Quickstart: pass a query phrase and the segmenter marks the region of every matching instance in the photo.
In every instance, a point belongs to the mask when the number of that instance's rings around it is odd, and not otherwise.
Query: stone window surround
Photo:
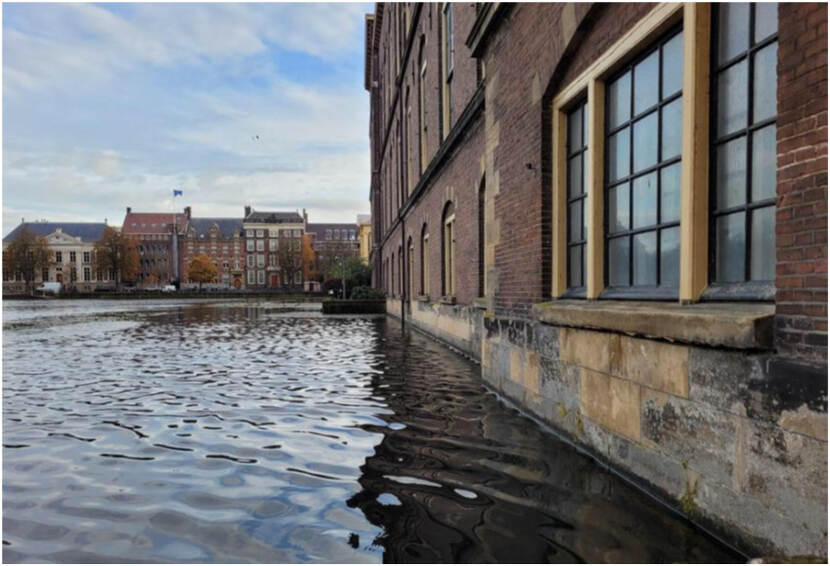
[[[567,110],[581,97],[587,96],[589,149],[586,156],[588,205],[587,232],[587,258],[584,275],[587,299],[599,299],[604,289],[604,149],[605,80],[633,56],[682,20],[684,31],[683,62],[683,97],[682,134],[679,303],[697,303],[708,284],[709,96],[710,4],[663,4],[657,6],[557,95],[553,101],[553,221],[552,294],[554,298],[562,297],[567,291],[566,248],[566,160]]]

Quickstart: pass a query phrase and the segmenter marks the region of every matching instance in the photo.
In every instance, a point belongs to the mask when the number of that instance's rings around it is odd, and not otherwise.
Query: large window
[[[455,293],[455,215],[453,203],[447,203],[443,216],[442,245],[443,254],[442,271],[442,292],[445,297],[453,297]]]
[[[585,99],[568,113],[567,124],[566,176],[567,222],[567,284],[570,291],[576,293],[585,290],[585,276],[587,227],[586,223],[587,203],[587,189],[585,180],[587,139],[587,105]]]
[[[607,212],[606,281],[609,292],[621,291],[652,296],[676,296],[679,278],[680,194],[682,134],[683,33],[674,30],[627,66],[606,84],[606,208]]]
[[[712,144],[711,209],[712,261],[710,265],[710,279],[715,288],[727,284],[731,287],[742,284],[748,294],[772,299],[775,265],[776,128],[777,104],[777,4],[715,4],[712,15]]]
[[[426,62],[423,58],[423,53],[425,37],[421,36],[419,55],[419,111],[419,166],[421,175],[425,171],[426,165],[427,122],[426,119]]]
[[[413,298],[415,289],[414,282],[414,261],[415,249],[411,236],[408,241],[407,252],[407,288],[406,292],[407,298],[411,300]]]
[[[427,225],[425,224],[422,229],[421,263],[421,294],[425,296],[429,296],[429,280],[430,276],[429,263],[430,259],[429,252],[429,235]]]
[[[444,4],[443,13],[443,44],[442,48],[444,73],[443,72],[444,86],[442,95],[443,113],[443,137],[447,136],[452,125],[453,113],[453,108],[452,85],[454,65],[453,18],[453,4],[449,2]]]

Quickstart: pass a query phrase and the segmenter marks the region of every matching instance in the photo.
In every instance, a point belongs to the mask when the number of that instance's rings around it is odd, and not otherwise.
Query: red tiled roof
[[[167,234],[171,233],[171,229],[174,222],[178,225],[180,229],[184,228],[187,219],[184,213],[138,213],[130,212],[125,217],[122,227],[122,234]]]

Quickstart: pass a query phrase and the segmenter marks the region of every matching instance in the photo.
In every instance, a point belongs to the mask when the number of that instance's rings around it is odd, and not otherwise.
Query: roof
[[[339,230],[354,231],[356,235],[358,227],[357,224],[351,223],[309,223],[306,228],[306,232],[314,235],[316,241],[326,240],[326,230]],[[339,241],[332,238],[327,239],[331,241]]]
[[[191,218],[188,225],[188,229],[192,228],[195,232],[197,238],[209,238],[211,228],[215,225],[217,226],[223,239],[232,239],[235,234],[239,234],[242,230],[243,226],[243,222],[241,218]]]
[[[141,213],[129,212],[125,217],[122,229],[122,233],[126,235],[135,234],[170,234],[173,222],[177,222],[180,228],[184,226],[184,222],[188,219],[184,213]]]
[[[262,211],[253,211],[244,218],[244,222],[275,223],[303,223],[303,217],[297,212]]]
[[[64,233],[73,237],[80,237],[83,242],[95,242],[100,239],[107,224],[103,223],[53,222],[24,222],[19,225],[3,239],[3,243],[13,241],[24,228],[24,227],[36,236],[47,236],[59,229]]]

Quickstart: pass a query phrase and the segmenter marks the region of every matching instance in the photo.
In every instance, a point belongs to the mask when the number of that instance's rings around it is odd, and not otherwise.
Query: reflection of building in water
[[[395,414],[385,418],[389,426],[365,425],[361,428],[386,435],[361,468],[361,491],[349,500],[348,505],[360,508],[371,522],[385,530],[376,542],[385,548],[385,562],[484,562],[667,561],[735,559],[730,553],[595,463],[504,405],[475,380],[476,366],[419,335],[404,335],[405,348],[394,345],[392,340],[384,342],[384,376],[373,379],[373,395],[384,400]],[[398,334],[399,326],[390,321],[385,332]]]

